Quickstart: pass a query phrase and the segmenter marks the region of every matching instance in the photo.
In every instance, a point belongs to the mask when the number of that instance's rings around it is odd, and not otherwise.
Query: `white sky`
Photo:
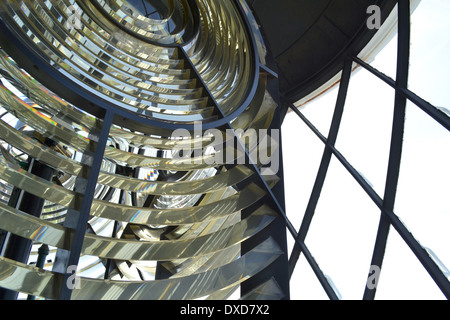
[[[305,242],[321,268],[332,280],[344,299],[362,299],[371,259],[380,214],[378,209],[341,164],[334,158],[331,163],[319,203],[312,224]],[[430,248],[446,266],[450,268],[450,204],[448,200],[450,192],[450,133],[412,104],[408,103],[403,155],[395,211],[422,246]],[[364,70],[359,70],[351,79],[347,101],[336,146],[353,166],[369,180],[378,194],[383,198],[388,158],[394,100],[394,90]],[[410,89],[436,106],[450,109],[450,63],[447,58],[450,53],[450,2],[446,0],[422,0],[412,17],[411,59],[410,64]],[[285,173],[287,215],[297,229],[301,223],[322,156],[324,146],[319,140],[293,112],[286,116],[282,129]],[[377,289],[376,299],[441,299],[445,298],[426,271],[395,230],[391,226],[383,267]],[[328,299],[302,254],[291,282],[291,299]],[[302,111],[325,136],[328,132],[337,94],[336,89],[307,106]],[[396,59],[396,36],[376,58],[371,65],[395,79]]]

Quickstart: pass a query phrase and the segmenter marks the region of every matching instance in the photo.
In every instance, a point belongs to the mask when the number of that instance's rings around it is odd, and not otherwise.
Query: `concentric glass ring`
[[[119,26],[133,35],[143,40],[147,40],[151,43],[162,45],[182,44],[188,42],[196,35],[198,25],[199,15],[198,7],[194,1],[165,0],[151,1],[135,1],[131,2],[119,0],[96,0],[91,2],[103,13]]]
[[[269,157],[277,152],[276,139],[267,138],[278,104],[268,84],[276,80],[266,72],[260,72],[262,46],[255,47],[253,31],[239,1],[217,0],[124,1],[120,0],[9,0],[0,2],[0,241],[3,253],[0,259],[0,297],[9,290],[34,297],[53,299],[167,299],[226,298],[238,291],[242,283],[262,272],[284,253],[268,231],[277,220],[276,208],[267,202],[268,192],[280,182],[276,172],[263,177],[258,170],[266,164],[249,156],[255,150]],[[79,283],[68,283],[73,259]],[[261,287],[278,287],[273,279],[265,280]],[[268,293],[255,288],[253,298]],[[22,245],[20,250],[12,245],[17,237]],[[280,298],[280,291],[274,290],[269,295]],[[142,8],[138,3],[154,5]],[[47,246],[49,254],[41,256]]]

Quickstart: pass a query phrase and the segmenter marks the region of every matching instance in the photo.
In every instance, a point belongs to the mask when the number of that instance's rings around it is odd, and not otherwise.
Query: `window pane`
[[[326,293],[306,259],[303,254],[301,254],[298,261],[290,282],[291,300],[327,300],[329,299]]]
[[[386,250],[381,273],[377,285],[376,299],[385,300],[407,300],[444,299],[445,297],[417,258],[403,240],[394,228],[390,228]]]
[[[413,104],[408,104],[407,107],[403,153],[395,208],[395,212],[410,230],[422,246],[430,248],[448,268],[450,264],[450,252],[448,248],[450,241],[450,234],[448,230],[450,225],[450,204],[449,200],[450,190],[450,133]]]
[[[323,152],[324,145],[319,139],[294,112],[289,112],[284,120],[282,128],[283,148],[283,158],[285,177],[284,175],[285,188],[286,208],[287,216],[297,230],[301,223],[312,189]]]
[[[305,241],[311,252],[324,273],[330,277],[344,299],[361,299],[366,285],[380,214],[378,209],[372,201],[341,164],[333,157],[322,193],[309,231]]]
[[[336,147],[352,165],[357,170],[368,180],[377,193],[382,197],[384,192],[392,127],[394,96],[394,90],[389,86],[367,71],[361,70],[353,75],[350,82],[346,103],[338,136]]]
[[[410,72],[409,89],[436,106],[450,108],[450,92],[447,85],[450,81],[450,63],[447,58],[450,53],[450,38],[448,35],[450,28],[450,2],[447,0],[428,0],[426,1],[421,1],[417,8],[412,15],[411,22],[411,43]]]
[[[375,68],[386,75],[395,80],[396,79],[397,57],[397,35],[395,35],[383,49],[376,56],[371,64],[371,66]]]
[[[303,108],[301,109],[303,113],[314,126],[320,131],[323,136],[327,137],[328,135],[335,107],[338,91],[338,84],[334,87],[329,89],[329,91],[323,94],[317,98],[313,102],[308,104]]]

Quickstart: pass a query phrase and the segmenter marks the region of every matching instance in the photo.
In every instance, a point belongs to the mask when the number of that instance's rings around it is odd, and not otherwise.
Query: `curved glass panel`
[[[277,168],[264,177],[260,171],[270,160],[279,164],[277,133],[272,122],[278,106],[276,95],[271,88],[275,77],[258,69],[267,58],[258,30],[247,25],[255,22],[249,13],[244,14],[243,3],[224,0],[205,1],[175,0],[136,1],[110,0],[79,1],[75,0],[15,1],[0,2],[0,27],[6,31],[0,38],[0,247],[0,297],[32,295],[52,299],[224,299],[234,296],[244,281],[261,273],[284,252],[270,236],[278,218],[269,190],[279,183]],[[275,279],[258,288],[247,288],[248,297],[284,297]],[[62,280],[70,271],[81,277],[81,287],[74,290]],[[76,265],[68,265],[70,255],[77,261]],[[22,244],[19,250],[14,239]]]

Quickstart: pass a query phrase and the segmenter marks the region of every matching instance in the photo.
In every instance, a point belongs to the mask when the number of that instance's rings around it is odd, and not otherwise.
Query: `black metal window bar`
[[[293,103],[284,98],[283,100],[314,133],[325,145],[323,155],[304,216],[299,231],[295,230],[288,220],[288,229],[295,241],[289,260],[290,277],[302,252],[330,299],[338,299],[338,295],[333,287],[329,282],[306,245],[305,240],[314,215],[331,160],[333,156],[343,165],[379,209],[381,213],[371,264],[381,268],[386,247],[389,230],[392,225],[435,282],[446,298],[450,298],[450,283],[445,274],[393,211],[397,188],[402,152],[406,105],[408,100],[422,110],[445,128],[450,131],[450,118],[444,113],[408,89],[408,80],[410,45],[410,2],[406,0],[399,0],[398,5],[398,43],[396,81],[392,79],[355,56],[348,56],[343,65],[343,69],[335,108],[328,137],[323,136],[318,130]],[[355,63],[361,66],[393,88],[395,92],[394,110],[390,152],[384,196],[380,197],[366,180],[346,159],[335,147],[337,137],[343,113],[353,65]],[[375,298],[376,288],[365,287],[363,298],[369,300]]]

